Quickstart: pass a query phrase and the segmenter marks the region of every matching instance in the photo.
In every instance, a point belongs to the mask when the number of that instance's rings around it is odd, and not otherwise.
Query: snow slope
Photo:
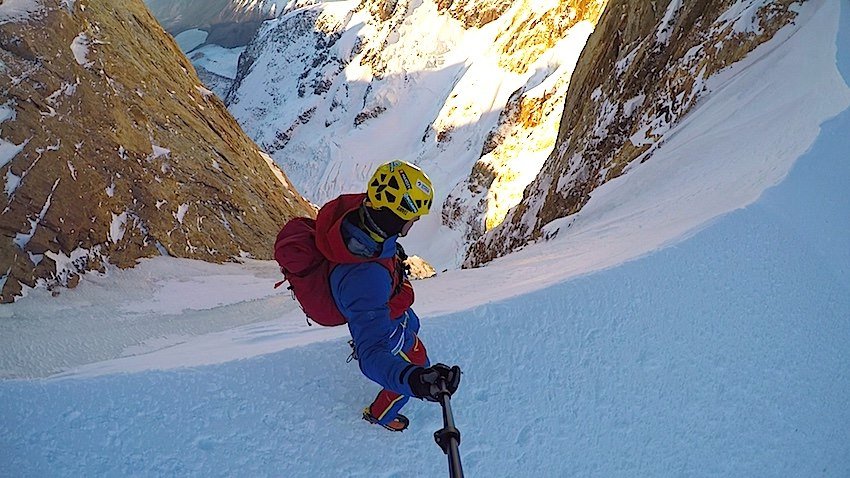
[[[467,476],[848,476],[850,469],[850,379],[850,360],[845,347],[850,335],[848,204],[845,186],[850,174],[846,157],[850,111],[827,124],[816,147],[799,162],[789,179],[753,206],[730,215],[685,242],[639,260],[508,301],[499,301],[465,312],[426,320],[424,338],[433,357],[465,365],[463,387],[453,400],[457,422],[463,434],[462,451]],[[345,341],[336,340],[215,366],[48,381],[6,381],[1,386],[0,458],[14,476],[401,476],[446,476],[444,458],[431,440],[431,432],[440,426],[436,405],[415,402],[407,407],[415,428],[399,437],[360,422],[356,412],[376,391],[351,365],[345,365]]]
[[[850,321],[850,197],[846,192],[850,171],[846,153],[850,148],[850,91],[844,85],[831,92],[840,114],[822,125],[816,140],[783,181],[748,206],[717,219],[678,243],[672,229],[641,230],[652,213],[622,200],[616,190],[644,185],[647,189],[671,181],[661,155],[593,197],[582,217],[548,244],[531,246],[484,269],[452,272],[417,284],[417,310],[424,316],[423,339],[433,359],[461,364],[465,371],[462,387],[453,400],[467,476],[850,476]],[[446,476],[445,458],[431,439],[441,420],[435,404],[413,402],[406,408],[413,429],[399,436],[362,423],[357,412],[377,391],[346,359],[345,330],[300,328],[294,311],[279,319],[194,338],[158,351],[77,369],[60,379],[0,381],[0,476]],[[192,278],[212,274],[208,270],[141,281],[138,292],[126,277],[93,279],[54,300],[35,293],[3,311],[17,324],[43,308],[85,316],[99,306],[132,324],[126,309],[178,321],[191,315],[191,323],[230,314],[244,320],[271,319],[286,302],[280,295],[237,302],[217,294],[230,280]],[[688,201],[693,192],[715,184],[696,162],[679,165],[688,178],[660,206]],[[845,81],[850,81],[850,6],[841,4],[837,59]],[[242,284],[265,283],[270,270],[259,264],[244,270]],[[825,32],[834,32],[839,19],[836,2],[822,23]],[[687,157],[687,144],[669,142],[658,152]],[[688,219],[663,213],[682,209],[660,207],[654,214],[674,223]],[[5,328],[0,340],[23,341],[16,328]],[[181,314],[183,298],[195,295],[203,299]],[[17,360],[39,360],[39,353],[18,349]],[[153,264],[145,271],[168,270],[167,265]],[[704,205],[692,202],[689,211],[698,214]],[[736,137],[731,130],[716,143]],[[683,129],[679,137],[694,139]]]

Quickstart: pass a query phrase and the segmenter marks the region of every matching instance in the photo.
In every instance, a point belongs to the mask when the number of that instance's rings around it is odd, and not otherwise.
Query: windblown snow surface
[[[561,221],[557,239],[528,247],[479,270],[451,271],[416,284],[423,339],[433,360],[460,364],[466,372],[453,404],[467,477],[612,476],[846,477],[850,475],[850,178],[850,5],[830,0],[820,2],[804,28],[782,42],[780,55],[763,55],[698,106],[649,161],[600,189],[578,216]],[[308,327],[288,296],[271,291],[275,264],[256,262],[222,267],[160,257],[133,270],[86,276],[81,285],[54,298],[37,289],[15,304],[0,308],[0,367],[7,379],[0,383],[0,476],[123,476],[446,477],[446,460],[431,436],[442,425],[438,405],[413,400],[405,409],[413,425],[397,435],[363,422],[358,414],[378,390],[347,359],[346,330]],[[780,183],[766,191],[761,181],[739,181],[741,203],[706,223],[706,191],[725,197],[729,179],[712,169],[711,154],[732,154],[746,150],[727,164],[760,162]],[[793,97],[760,91],[752,74],[772,62],[785,82],[816,82],[818,95]],[[777,173],[774,158],[751,155],[757,146],[794,155],[787,175]],[[815,122],[777,140],[769,132],[801,117]],[[714,120],[722,115],[742,119],[723,129]]]

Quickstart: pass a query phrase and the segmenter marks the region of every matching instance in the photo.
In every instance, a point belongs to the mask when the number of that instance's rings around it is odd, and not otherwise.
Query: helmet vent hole
[[[387,202],[393,203],[395,202],[397,198],[394,195],[387,191],[385,191],[384,194],[386,196],[387,200]]]
[[[394,189],[399,189],[399,184],[396,177],[391,177],[388,183],[388,186]]]

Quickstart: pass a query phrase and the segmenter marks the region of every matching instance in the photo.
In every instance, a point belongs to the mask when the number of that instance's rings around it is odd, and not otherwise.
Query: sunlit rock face
[[[275,235],[286,218],[314,213],[312,208],[290,185],[286,177],[241,130],[219,99],[203,88],[188,61],[139,0],[88,1],[84,0],[38,0],[26,14],[0,21],[0,139],[0,167],[5,205],[0,216],[0,284],[3,300],[9,301],[26,287],[76,284],[83,271],[102,270],[107,263],[123,267],[133,266],[139,258],[164,255],[220,262],[242,257],[270,258]]]
[[[642,2],[611,0],[584,51],[570,83],[555,149],[534,181],[525,189],[522,202],[508,214],[507,220],[473,245],[465,262],[466,266],[476,266],[540,237],[546,224],[579,211],[595,188],[627,172],[629,163],[651,161],[653,152],[663,141],[664,135],[688,113],[705,91],[705,81],[722,69],[740,60],[795,19],[795,2],[788,0],[710,0],[698,2],[673,1]]]
[[[481,153],[481,157],[475,164],[469,177],[455,188],[448,197],[443,208],[444,222],[456,229],[465,230],[465,243],[474,242],[485,232],[501,224],[509,210],[520,202],[524,188],[532,181],[553,149],[574,65],[578,59],[579,48],[563,52],[556,50],[560,42],[572,34],[584,38],[598,21],[604,7],[605,2],[555,2],[550,10],[524,8],[511,20],[511,27],[497,39],[500,67],[520,74],[526,73],[541,55],[552,54],[568,59],[554,68],[550,67],[535,71],[531,80],[512,94],[502,110],[496,127],[487,134]]]
[[[298,189],[319,204],[338,194],[359,190],[377,164],[398,158],[416,162],[432,176],[439,206],[417,229],[431,232],[423,255],[439,269],[460,265],[464,248],[497,222],[520,200],[522,190],[535,176],[555,144],[567,87],[578,57],[605,6],[605,0],[360,0],[289,9],[278,18],[266,23],[240,59],[236,82],[225,102],[249,134],[286,169]],[[449,237],[451,245],[440,244]]]

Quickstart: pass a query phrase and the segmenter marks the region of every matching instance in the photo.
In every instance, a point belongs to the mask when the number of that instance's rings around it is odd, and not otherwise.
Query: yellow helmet
[[[415,165],[402,161],[396,160],[382,165],[377,169],[369,181],[367,188],[368,205],[375,209],[387,208],[406,221],[428,214],[433,200],[433,190],[431,182],[427,175]]]

